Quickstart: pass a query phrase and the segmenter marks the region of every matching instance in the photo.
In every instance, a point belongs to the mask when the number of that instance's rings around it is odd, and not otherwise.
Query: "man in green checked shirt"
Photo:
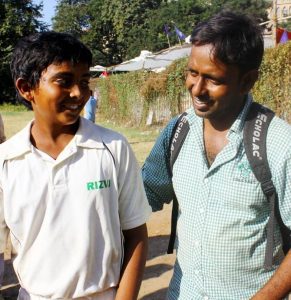
[[[270,271],[264,268],[264,261],[266,246],[266,228],[270,214],[269,204],[250,167],[243,144],[243,129],[246,116],[252,102],[252,98],[249,93],[257,79],[263,53],[263,41],[261,31],[257,24],[247,16],[230,12],[222,12],[195,27],[191,37],[193,45],[188,64],[188,71],[186,85],[192,97],[193,107],[187,111],[187,117],[190,128],[173,168],[173,176],[170,175],[169,158],[169,145],[171,136],[177,117],[170,121],[158,139],[143,167],[143,176],[148,199],[154,211],[161,210],[164,203],[170,203],[175,193],[179,203],[179,210],[176,241],[177,257],[174,268],[174,273],[168,291],[167,298],[172,300],[209,299],[234,300],[240,299],[265,300],[285,299],[291,290],[291,252],[284,257],[279,226],[275,224],[273,259],[273,265]],[[275,116],[268,129],[267,142],[267,154],[273,180],[278,196],[278,200],[281,217],[286,226],[291,228],[291,126]]]

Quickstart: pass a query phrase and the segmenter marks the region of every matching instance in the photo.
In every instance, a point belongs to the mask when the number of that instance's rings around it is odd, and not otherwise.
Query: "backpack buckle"
[[[261,187],[263,191],[266,196],[269,196],[275,193],[275,188],[273,183],[271,179],[270,180],[266,180],[268,181],[261,182]]]

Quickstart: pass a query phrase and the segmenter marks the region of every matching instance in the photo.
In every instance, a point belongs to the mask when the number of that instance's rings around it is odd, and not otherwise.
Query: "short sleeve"
[[[285,225],[291,229],[291,125],[275,116],[270,125],[268,130],[267,141],[267,152],[268,160],[272,174],[272,179],[275,186],[278,197],[279,207],[280,214]]]
[[[119,196],[119,213],[121,225],[122,230],[128,230],[139,226],[145,223],[152,211],[149,205],[147,200],[141,175],[140,168],[137,162],[134,154],[130,146],[125,139],[122,144],[122,148],[120,152],[120,156],[118,158],[118,174]]]
[[[282,164],[277,166],[277,171],[275,175],[274,182],[278,196],[280,208],[280,213],[282,217],[283,222],[291,229],[291,148],[290,148],[287,154],[283,160],[282,159]]]
[[[154,212],[162,209],[164,203],[170,203],[174,196],[174,194],[170,172],[169,161],[169,147],[170,141],[172,134],[173,129],[177,121],[178,117],[173,118],[164,129],[158,138],[154,146],[144,164],[142,168],[142,175],[147,196],[149,202]]]

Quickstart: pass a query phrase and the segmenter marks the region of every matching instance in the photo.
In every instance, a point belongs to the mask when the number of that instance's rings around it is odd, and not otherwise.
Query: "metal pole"
[[[273,0],[273,12],[272,16],[273,26],[273,31],[272,33],[274,44],[275,47],[277,44],[276,40],[277,32],[277,0]]]

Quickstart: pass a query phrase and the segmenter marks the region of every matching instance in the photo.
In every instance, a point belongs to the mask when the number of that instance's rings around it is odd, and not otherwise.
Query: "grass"
[[[143,128],[135,127],[125,127],[115,123],[110,120],[107,120],[101,117],[103,116],[97,114],[96,123],[102,126],[112,129],[121,133],[126,137],[131,145],[136,156],[140,166],[142,165],[145,159],[149,153],[159,133],[161,128],[155,127],[147,127]],[[0,112],[4,122],[5,130],[5,134],[7,138],[12,136],[24,127],[33,117],[33,111],[28,111],[23,107],[19,106],[16,110],[13,106],[5,105],[5,107],[0,105]]]

